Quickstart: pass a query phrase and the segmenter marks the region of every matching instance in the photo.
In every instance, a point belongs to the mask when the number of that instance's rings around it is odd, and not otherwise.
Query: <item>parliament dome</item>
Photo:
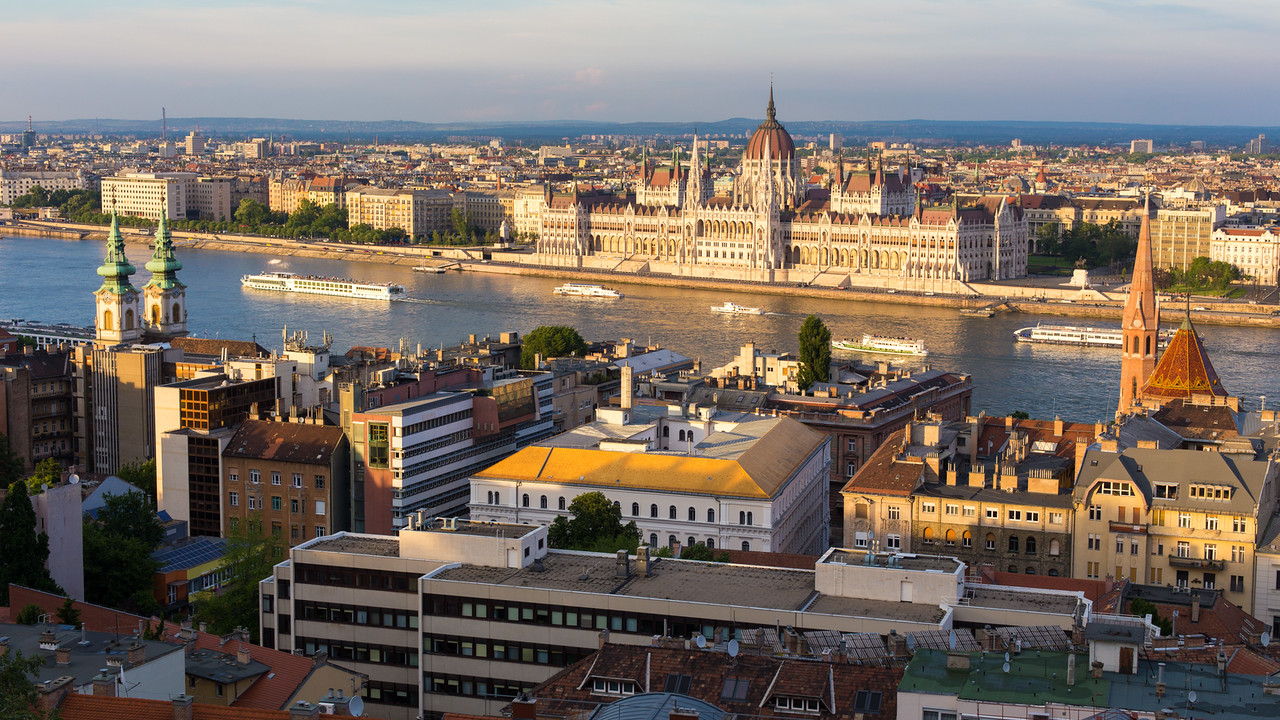
[[[777,121],[772,89],[771,87],[766,120],[755,130],[748,143],[743,157],[748,160],[764,160],[767,144],[771,160],[789,160],[795,158],[795,147],[792,138],[786,129]]]

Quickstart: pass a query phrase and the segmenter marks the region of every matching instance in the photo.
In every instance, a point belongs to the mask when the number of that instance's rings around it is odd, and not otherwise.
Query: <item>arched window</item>
[[[620,515],[621,507],[620,502],[615,500],[613,503],[613,507],[618,509]]]
[[[159,305],[152,305],[151,312],[151,322],[153,325],[157,325],[161,324],[161,309]]]
[[[1049,552],[1049,556],[1060,556],[1060,544],[1058,540],[1055,539],[1050,541]]]
[[[1011,552],[1015,552],[1015,553],[1019,551],[1019,542],[1017,536],[1010,536],[1008,539],[1008,551]]]
[[[922,539],[925,544],[932,544],[934,541],[934,533],[932,527],[925,527],[922,532]]]
[[[649,547],[656,547],[658,542],[658,537],[655,533],[651,533],[649,540]]]
[[[1060,574],[1059,573],[1057,569],[1052,568],[1048,570],[1048,576],[1052,577],[1056,577]]]
[[[1035,568],[1028,566],[1025,570],[1025,574],[1030,575],[1034,575],[1037,573],[1036,572]]]
[[[715,542],[714,538],[709,537],[706,541],[706,546],[710,549],[715,549]]]
[[[562,496],[558,498],[558,510],[562,511],[566,510],[566,498]]]
[[[954,530],[948,529],[945,533],[945,544],[949,546],[954,546],[956,541],[956,535]]]
[[[1025,544],[1025,550],[1026,554],[1030,555],[1034,555],[1036,553],[1037,545],[1035,537],[1027,537]]]
[[[972,548],[973,542],[971,532],[965,530],[962,535],[962,546],[966,548]]]
[[[664,425],[662,429],[662,438],[670,438],[670,426]]]
[[[174,303],[171,309],[171,322],[176,323],[181,322],[180,304]]]
[[[502,501],[501,500],[501,495],[500,491],[495,491],[493,495],[494,495],[494,499],[493,504],[497,505],[501,505]]]
[[[639,516],[640,512],[640,507],[638,503],[632,503],[631,516]]]
[[[651,504],[650,511],[650,518],[658,518],[658,506],[655,504]]]
[[[696,522],[696,515],[697,517],[696,509],[691,506],[688,510],[688,520],[691,522]]]
[[[103,329],[112,329],[113,327],[114,317],[112,311],[108,309],[103,312],[102,325]]]
[[[741,549],[744,551],[750,551],[750,545],[749,541],[743,541],[741,545]]]
[[[677,510],[676,506],[672,505],[669,508],[669,514],[668,512],[669,519],[673,520],[677,519]]]
[[[540,509],[548,509],[549,505],[548,504],[548,497],[543,494],[540,498]]]
[[[686,439],[686,435],[685,430],[681,429],[678,433],[678,440],[683,443]]]
[[[715,509],[707,509],[707,523],[715,523]]]
[[[746,515],[746,524],[750,526],[750,525],[754,525],[753,518],[753,513],[749,510]]]
[[[994,534],[988,533],[985,537],[985,550],[992,551],[996,549],[996,539]]]
[[[135,318],[134,317],[134,313],[132,309],[126,309],[124,317],[124,330],[130,330],[134,329]]]
[[[693,547],[696,543],[696,538],[692,536],[688,536],[687,543],[686,547]]]
[[[530,506],[530,498],[529,494],[523,494],[522,499],[522,506],[526,508]]]
[[[493,491],[488,491],[486,496],[487,500],[486,502],[491,505],[494,504],[493,495]]]
[[[674,549],[677,542],[677,537],[673,534],[669,535],[668,542],[668,547]]]
[[[1010,565],[1008,568],[1008,572],[1013,573],[1015,574],[1019,572],[1017,566],[1015,565]]]
[[[746,525],[746,515],[745,511],[740,511],[739,516],[739,525]]]

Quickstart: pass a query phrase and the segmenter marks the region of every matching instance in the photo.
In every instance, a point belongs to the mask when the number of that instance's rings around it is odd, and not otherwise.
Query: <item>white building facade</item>
[[[1210,259],[1235,265],[1246,279],[1251,278],[1262,284],[1272,285],[1280,283],[1280,236],[1274,228],[1224,227],[1213,231],[1210,246]]]

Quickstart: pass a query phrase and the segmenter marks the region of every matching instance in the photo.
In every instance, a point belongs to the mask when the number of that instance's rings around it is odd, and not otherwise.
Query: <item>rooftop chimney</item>
[[[128,646],[127,655],[127,660],[130,665],[138,665],[146,662],[146,646],[141,642],[133,642]]]
[[[67,647],[58,647],[55,652],[55,660],[57,665],[62,666],[68,666],[70,663],[70,649]]]
[[[72,684],[76,678],[70,676],[62,676],[42,683],[37,683],[36,688],[38,695],[37,707],[43,712],[49,712],[58,707],[66,694],[74,690]]]
[[[630,577],[630,562],[628,553],[625,549],[621,549],[616,552],[615,576],[619,578],[626,578]]]
[[[1200,618],[1201,606],[1201,601],[1198,593],[1193,593],[1191,601],[1191,623],[1198,623]]]
[[[304,701],[300,701],[289,707],[289,716],[290,720],[297,720],[317,718],[319,714],[320,706],[311,704]]]
[[[636,572],[639,576],[646,577],[651,575],[651,564],[649,550],[648,546],[639,546],[636,552]]]
[[[95,696],[101,696],[116,697],[116,678],[110,674],[108,669],[104,668],[92,679],[92,694]]]
[[[536,699],[520,694],[512,701],[511,720],[536,720]]]
[[[699,714],[697,711],[689,708],[682,708],[674,704],[669,714],[669,720],[698,720]]]
[[[633,386],[633,368],[629,365],[622,367],[621,374],[621,409],[628,410],[632,408]]]
[[[237,663],[241,665],[248,665],[251,661],[251,655],[248,647],[242,644],[238,646],[237,653]]]

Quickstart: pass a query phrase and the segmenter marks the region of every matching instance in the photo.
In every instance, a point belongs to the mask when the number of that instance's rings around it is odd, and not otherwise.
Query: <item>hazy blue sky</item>
[[[66,0],[55,3],[29,2],[7,6],[0,52],[0,119],[158,118],[163,104],[171,117],[218,116],[443,121],[580,119],[697,121],[763,116],[770,73],[774,76],[781,120],[1004,119],[1219,124],[1277,124],[1280,104],[1275,73],[1280,4],[1274,0],[848,0],[844,2],[723,0],[374,1],[268,0],[186,3],[169,0]]]

